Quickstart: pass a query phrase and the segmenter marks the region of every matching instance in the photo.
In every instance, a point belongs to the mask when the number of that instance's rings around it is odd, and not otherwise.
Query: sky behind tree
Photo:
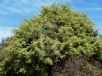
[[[99,33],[102,34],[102,0],[0,0],[0,40],[1,42],[2,38],[5,38],[12,35],[12,29],[18,28],[22,22],[26,19],[29,19],[36,15],[38,15],[40,13],[41,9],[42,6],[46,6],[50,5],[54,3],[59,4],[65,4],[67,5],[76,11],[84,13],[88,15],[92,21],[96,24],[96,28],[99,29]]]

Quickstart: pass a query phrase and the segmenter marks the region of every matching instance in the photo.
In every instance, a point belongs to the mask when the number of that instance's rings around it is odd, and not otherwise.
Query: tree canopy
[[[48,7],[44,7],[41,12],[41,14],[31,19],[24,22],[15,32],[13,39],[9,42],[7,47],[3,49],[2,57],[0,59],[0,75],[3,76],[29,76],[36,71],[46,71],[48,65],[52,65],[61,59],[73,56],[74,57],[78,57],[85,56],[89,58],[92,57],[96,57],[96,59],[101,60],[102,60],[102,40],[98,35],[97,31],[94,27],[94,25],[92,21],[85,15],[81,13],[77,12],[74,11],[67,6],[63,5],[52,5]]]

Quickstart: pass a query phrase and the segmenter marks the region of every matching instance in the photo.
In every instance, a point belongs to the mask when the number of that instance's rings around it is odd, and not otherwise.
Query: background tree
[[[94,58],[96,55],[98,60],[102,60],[102,39],[98,36],[97,32],[98,31],[94,29],[94,25],[92,21],[85,15],[78,12],[76,12],[64,5],[60,6],[56,5],[51,5],[51,6],[43,8],[41,14],[23,23],[18,30],[15,31],[15,34],[13,39],[9,42],[9,46],[3,50],[2,58],[0,64],[0,74],[3,76],[32,76],[40,73],[47,72],[49,76],[51,75],[51,66],[55,63],[59,61],[64,58],[73,57],[80,57],[85,56],[89,58]]]

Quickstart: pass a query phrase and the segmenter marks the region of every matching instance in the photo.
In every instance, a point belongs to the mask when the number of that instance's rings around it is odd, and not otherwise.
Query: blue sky
[[[12,29],[18,28],[22,22],[26,19],[30,19],[33,16],[39,14],[42,6],[45,6],[50,5],[54,3],[63,4],[65,4],[69,6],[73,9],[77,11],[82,12],[88,15],[96,25],[97,29],[99,29],[100,34],[102,34],[102,0],[0,0],[0,42],[2,38],[5,38],[12,35]]]

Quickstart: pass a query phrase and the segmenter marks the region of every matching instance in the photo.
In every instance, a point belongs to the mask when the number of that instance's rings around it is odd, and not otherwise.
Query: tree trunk
[[[48,69],[47,70],[48,76],[53,76],[52,73],[52,66],[50,65],[48,65]]]

